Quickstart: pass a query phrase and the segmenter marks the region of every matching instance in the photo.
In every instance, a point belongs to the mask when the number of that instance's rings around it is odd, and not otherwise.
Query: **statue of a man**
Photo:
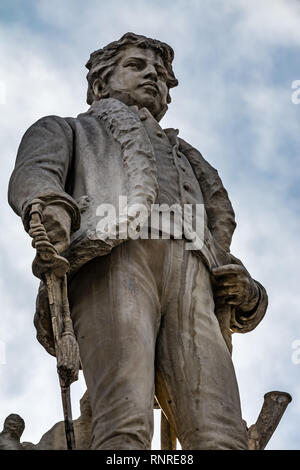
[[[29,230],[30,209],[33,200],[39,199],[44,206],[42,220],[51,242],[70,262],[68,289],[72,319],[80,350],[83,371],[88,388],[93,418],[91,448],[96,449],[150,449],[153,430],[153,399],[154,395],[175,431],[183,449],[247,449],[247,432],[241,416],[239,394],[230,351],[230,333],[251,331],[261,320],[267,308],[267,296],[264,288],[252,278],[241,262],[230,253],[231,238],[235,227],[234,212],[218,174],[196,149],[179,137],[176,129],[162,129],[159,123],[170,103],[170,89],[178,84],[172,68],[174,52],[168,44],[128,32],[122,38],[91,54],[88,64],[88,111],[75,118],[44,117],[28,129],[21,142],[9,189],[9,201],[16,213],[22,217],[25,229]],[[137,219],[131,209],[136,205],[146,207],[149,215],[154,204],[166,207],[204,207],[202,244],[189,250],[187,230],[181,230],[182,237],[175,236],[176,220],[174,213],[168,237],[162,235],[161,225],[155,237],[124,235],[120,227]],[[49,353],[54,354],[44,286],[39,291],[35,321],[39,339]],[[105,231],[103,207],[116,207],[116,224],[118,236],[113,236],[114,231]],[[185,224],[196,234],[196,217],[193,211]],[[128,211],[119,210],[120,197],[126,198]]]

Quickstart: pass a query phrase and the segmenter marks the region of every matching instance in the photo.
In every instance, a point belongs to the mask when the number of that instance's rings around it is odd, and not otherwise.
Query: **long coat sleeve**
[[[80,222],[80,213],[77,204],[66,190],[68,175],[72,164],[73,152],[73,136],[72,129],[65,119],[55,116],[49,116],[41,119],[31,126],[25,134],[20,144],[17,156],[15,167],[10,180],[8,194],[8,199],[11,206],[14,210],[22,218],[26,231],[29,227],[29,211],[32,200],[37,198],[48,204],[58,201],[65,206],[71,215],[72,223],[72,231],[78,229]]]

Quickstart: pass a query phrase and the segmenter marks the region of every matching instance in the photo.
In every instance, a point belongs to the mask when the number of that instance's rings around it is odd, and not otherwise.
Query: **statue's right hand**
[[[62,253],[69,247],[70,243],[71,217],[65,207],[61,205],[57,204],[53,204],[45,207],[42,213],[42,222],[43,224],[50,242],[54,245],[58,253]],[[32,245],[35,249],[35,240],[33,240]]]

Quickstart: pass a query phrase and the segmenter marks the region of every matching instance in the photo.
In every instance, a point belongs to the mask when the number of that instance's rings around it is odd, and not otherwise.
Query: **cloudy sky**
[[[54,361],[37,342],[32,321],[38,281],[31,275],[31,264],[34,254],[29,237],[24,231],[20,221],[7,204],[7,186],[21,137],[31,124],[44,115],[74,116],[86,110],[86,70],[84,66],[91,52],[130,31],[154,37],[169,43],[175,50],[174,68],[180,84],[172,93],[172,103],[161,125],[180,129],[180,136],[199,149],[210,163],[217,168],[228,191],[235,210],[238,224],[231,251],[243,260],[251,274],[265,286],[269,295],[269,309],[266,317],[256,330],[245,335],[234,335],[234,361],[240,389],[243,415],[249,425],[256,421],[265,393],[274,389],[290,392],[294,398],[269,444],[268,449],[300,449],[299,425],[300,421],[300,236],[300,162],[300,105],[291,83],[300,79],[300,2],[296,0],[214,0],[87,0],[0,0],[0,72],[1,212],[1,275],[0,286],[1,318],[0,341],[0,427],[7,414],[19,413],[27,423],[22,439],[36,443],[49,428],[62,417],[61,406]],[[82,376],[80,381],[72,386],[75,418],[79,414],[78,400],[86,388]],[[157,425],[152,448],[159,448]]]

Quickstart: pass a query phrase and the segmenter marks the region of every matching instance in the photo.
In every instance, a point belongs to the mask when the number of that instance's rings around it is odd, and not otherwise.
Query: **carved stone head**
[[[13,438],[17,439],[19,440],[25,428],[25,424],[23,419],[17,414],[10,414],[5,420],[4,424],[3,431],[4,432]]]
[[[174,56],[173,49],[168,45],[160,41],[131,33],[127,33],[120,40],[109,44],[105,47],[92,53],[86,66],[89,70],[87,76],[88,84],[87,103],[91,105],[93,101],[110,97],[118,99],[128,105],[134,105],[147,108],[158,121],[164,115],[171,100],[169,92],[170,88],[177,86],[178,82],[171,67]]]

